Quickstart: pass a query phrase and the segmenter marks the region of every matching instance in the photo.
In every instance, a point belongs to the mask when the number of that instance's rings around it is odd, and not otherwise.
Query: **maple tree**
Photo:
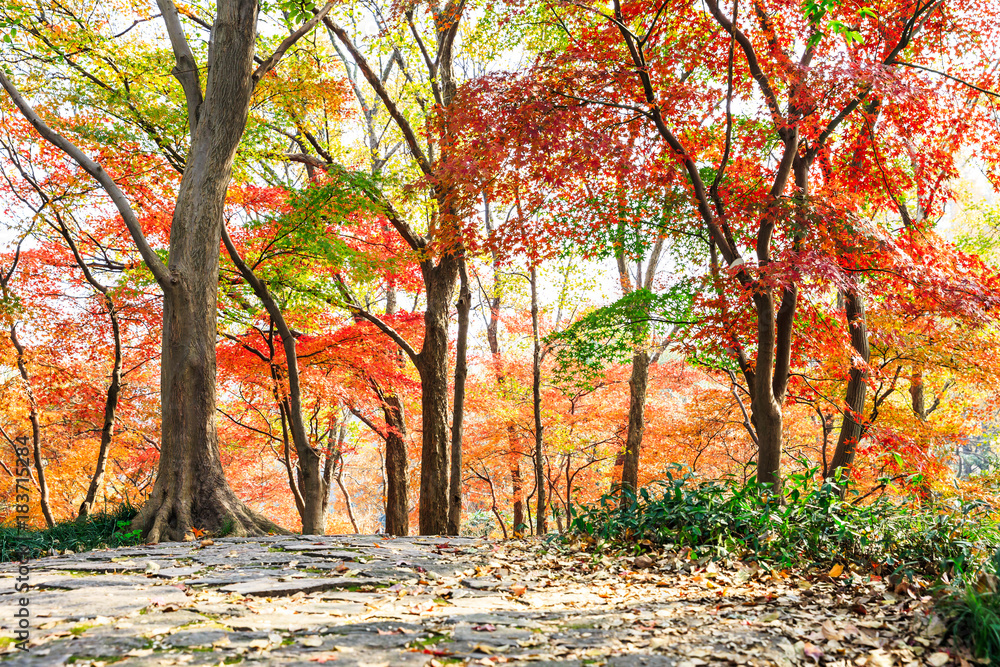
[[[840,480],[840,492],[924,500],[934,494],[994,494],[987,460],[998,414],[996,208],[962,183],[966,158],[996,183],[996,10],[983,1],[893,0],[876,10],[859,2],[705,1],[433,3],[259,7],[248,0],[177,6],[162,0],[155,7],[91,3],[37,9],[19,1],[4,5],[0,113],[0,195],[11,220],[2,236],[3,342],[3,499],[14,496],[11,448],[21,434],[32,442],[35,522],[93,514],[102,496],[144,503],[135,525],[151,542],[217,533],[365,531],[434,534],[567,531],[578,512],[613,488],[624,505],[638,489],[688,467],[700,476],[780,487],[788,473]]]

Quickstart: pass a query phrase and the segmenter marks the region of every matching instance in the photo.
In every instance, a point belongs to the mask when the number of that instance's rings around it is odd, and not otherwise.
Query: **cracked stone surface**
[[[835,580],[820,574],[777,574],[736,562],[719,565],[666,554],[650,568],[635,572],[630,558],[588,554],[578,548],[534,541],[493,542],[469,538],[386,538],[375,536],[221,538],[208,545],[172,543],[49,557],[30,562],[30,640],[27,652],[0,643],[0,659],[7,665],[223,665],[235,663],[289,665],[329,662],[360,667],[471,665],[654,667],[699,667],[703,665],[868,665],[872,667],[959,664],[963,657],[952,648],[942,648],[943,626],[931,613],[927,597],[894,595],[877,582],[852,575]],[[14,593],[15,565],[3,563],[0,567],[0,623],[3,637],[12,637],[19,594]]]

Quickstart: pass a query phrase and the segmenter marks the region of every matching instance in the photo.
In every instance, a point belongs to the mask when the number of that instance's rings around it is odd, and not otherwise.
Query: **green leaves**
[[[690,323],[694,294],[693,283],[682,280],[660,295],[645,289],[635,290],[610,305],[594,310],[563,331],[554,333],[546,338],[546,343],[555,346],[557,358],[557,377],[576,385],[590,386],[602,371],[610,364],[623,363],[632,357],[637,350],[649,346],[651,339],[663,338],[673,327]]]
[[[983,503],[963,503],[956,507],[943,503],[927,503],[918,508],[895,503],[883,497],[868,505],[855,505],[839,498],[839,478],[817,483],[815,467],[789,476],[780,499],[752,481],[744,485],[734,478],[707,480],[676,464],[662,481],[640,489],[637,495],[627,489],[601,498],[600,504],[586,509],[573,519],[572,531],[611,541],[633,544],[646,540],[658,545],[689,546],[703,554],[748,556],[786,566],[804,562],[850,562],[862,569],[874,568],[884,575],[961,571],[993,554],[998,537],[998,527]]]
[[[806,0],[803,4],[803,10],[810,24],[814,27],[815,31],[808,40],[807,45],[814,48],[825,36],[821,25],[823,20],[830,11],[841,6],[841,0]],[[856,27],[839,20],[831,19],[827,22],[827,29],[832,33],[842,35],[848,44],[860,44],[864,42],[863,36]],[[864,7],[856,11],[859,18],[876,18],[876,13],[870,8]]]

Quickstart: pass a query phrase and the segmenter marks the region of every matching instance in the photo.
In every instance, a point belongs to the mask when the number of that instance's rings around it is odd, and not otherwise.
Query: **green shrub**
[[[70,521],[59,523],[52,527],[41,530],[18,531],[15,527],[8,525],[0,526],[0,563],[17,560],[25,556],[30,559],[46,555],[53,549],[61,551],[68,549],[78,552],[104,547],[130,546],[141,543],[141,531],[130,531],[131,522],[139,510],[129,504],[122,504],[109,512],[90,515],[84,521]]]
[[[938,611],[949,620],[949,626],[954,636],[964,638],[972,647],[977,657],[989,659],[989,664],[1000,664],[1000,596],[996,591],[982,590],[975,583],[968,582],[955,588],[938,603]]]
[[[996,548],[1000,534],[991,508],[984,503],[903,505],[882,497],[868,505],[856,505],[840,498],[835,480],[816,484],[816,469],[789,476],[780,497],[754,482],[743,484],[734,479],[700,480],[692,473],[678,466],[667,474],[667,479],[639,490],[638,496],[626,489],[602,498],[597,505],[576,512],[570,528],[576,534],[611,542],[692,548],[700,554],[735,555],[785,566],[803,562],[837,562],[884,574],[913,575],[965,570]]]

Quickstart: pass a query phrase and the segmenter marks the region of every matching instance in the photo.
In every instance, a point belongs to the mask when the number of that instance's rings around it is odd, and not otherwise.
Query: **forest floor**
[[[190,665],[335,663],[342,666],[453,665],[577,665],[698,667],[704,665],[866,665],[870,667],[974,664],[967,652],[947,647],[945,626],[932,610],[930,597],[904,584],[890,591],[884,582],[834,570],[769,572],[738,563],[695,561],[672,553],[655,559],[590,554],[577,547],[529,540],[500,542],[466,538],[384,538],[372,536],[231,538],[50,556],[29,562],[31,593],[15,593],[15,564],[0,566],[0,657],[5,665]],[[30,640],[27,652],[10,644],[19,598],[29,596]]]

